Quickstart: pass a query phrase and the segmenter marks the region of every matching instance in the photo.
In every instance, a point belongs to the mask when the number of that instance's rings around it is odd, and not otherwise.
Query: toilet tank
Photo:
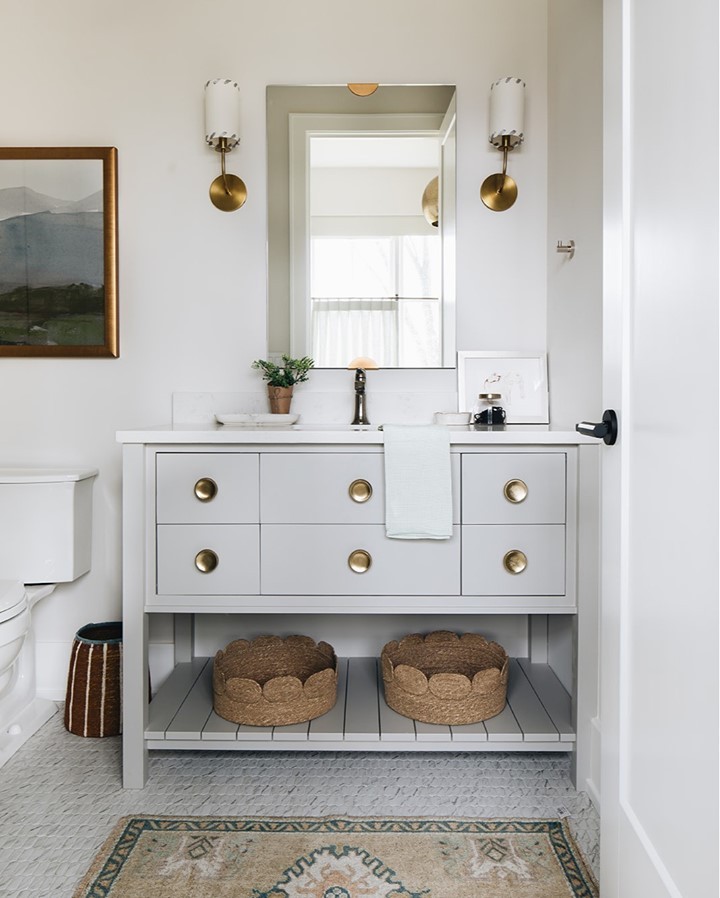
[[[92,485],[98,470],[73,468],[0,468],[0,577],[27,583],[57,583],[75,580],[91,568],[92,507]]]

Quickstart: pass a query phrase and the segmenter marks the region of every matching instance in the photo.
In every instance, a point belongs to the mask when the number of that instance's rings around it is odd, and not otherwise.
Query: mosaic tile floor
[[[575,791],[569,779],[569,757],[560,754],[488,753],[469,754],[435,753],[152,752],[150,756],[150,777],[143,791],[122,791],[120,776],[120,738],[82,739],[64,731],[61,714],[55,715],[0,771],[0,897],[5,898],[64,898],[70,896],[118,817],[134,813],[248,816],[322,816],[335,813],[355,816],[568,817],[579,845],[597,875],[599,859],[599,818],[587,795]]]

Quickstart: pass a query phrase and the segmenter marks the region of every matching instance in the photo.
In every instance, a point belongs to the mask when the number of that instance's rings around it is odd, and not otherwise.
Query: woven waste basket
[[[508,657],[503,647],[479,634],[468,633],[459,635],[449,631],[436,631],[426,635],[412,634],[386,644],[382,651],[381,662],[386,704],[399,714],[426,723],[457,725],[473,723],[490,718],[501,712],[505,706],[508,677]]]
[[[69,732],[86,737],[101,737],[118,735],[121,731],[121,686],[122,622],[89,623],[77,631],[72,648],[68,674],[64,720],[65,727]]]

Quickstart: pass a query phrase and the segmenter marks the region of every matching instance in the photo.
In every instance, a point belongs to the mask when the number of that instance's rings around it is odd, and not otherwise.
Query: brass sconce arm
[[[481,199],[485,206],[494,211],[504,211],[510,208],[517,199],[518,191],[516,182],[507,174],[507,164],[508,154],[518,143],[513,143],[511,135],[502,135],[500,150],[503,154],[503,161],[502,172],[488,176],[483,182],[480,193]]]
[[[227,137],[220,137],[215,148],[221,155],[221,175],[212,182],[209,190],[211,202],[222,211],[234,211],[240,208],[245,202],[247,198],[247,189],[242,179],[226,172],[226,155],[231,151],[229,146]]]
[[[219,138],[217,147],[215,148],[217,152],[221,153],[221,175],[223,182],[225,192],[228,196],[232,195],[227,181],[226,168],[226,155],[229,151],[228,140],[226,137]]]
[[[508,153],[511,148],[510,143],[510,137],[506,134],[502,139],[502,147],[503,159],[502,174],[504,180],[506,178]],[[504,183],[499,187],[498,192],[502,192]]]

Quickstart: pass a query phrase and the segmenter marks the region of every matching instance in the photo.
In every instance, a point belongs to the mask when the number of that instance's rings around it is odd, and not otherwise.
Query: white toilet
[[[35,647],[32,629],[32,608],[43,598],[52,593],[58,583],[73,581],[90,569],[92,524],[92,487],[97,471],[92,469],[20,468],[0,468],[0,767],[57,709],[56,703],[36,697]]]

